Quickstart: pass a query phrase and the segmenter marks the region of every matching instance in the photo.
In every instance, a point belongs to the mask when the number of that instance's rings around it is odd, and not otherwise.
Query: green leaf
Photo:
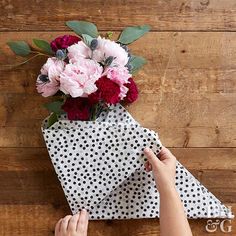
[[[66,113],[62,110],[61,106],[63,105],[63,101],[55,101],[50,103],[44,104],[44,107],[50,111],[51,112],[58,114],[59,115],[64,114]]]
[[[118,40],[118,42],[119,42],[126,45],[127,44],[129,44],[143,36],[146,33],[150,30],[150,26],[148,25],[144,25],[140,26],[128,27],[123,30]]]
[[[92,23],[84,21],[68,21],[67,20],[66,25],[71,29],[77,34],[81,36],[84,34],[86,34],[94,38],[96,38],[98,35],[98,33],[96,25]]]
[[[30,54],[31,52],[31,50],[28,44],[24,41],[10,41],[8,42],[7,43],[7,44],[16,55],[22,56],[26,56]]]
[[[49,54],[53,54],[53,52],[50,45],[47,41],[39,39],[33,39],[34,44],[43,51]]]
[[[82,34],[82,38],[83,38],[85,44],[89,47],[90,47],[91,42],[94,38],[89,35],[85,34]]]
[[[58,118],[56,113],[52,113],[49,118],[48,121],[48,128],[52,126],[54,123],[58,121]]]
[[[138,56],[136,56],[132,55],[131,58],[130,62],[128,63],[131,65],[132,69],[132,74],[136,72],[145,64],[146,64],[146,59],[142,57]]]

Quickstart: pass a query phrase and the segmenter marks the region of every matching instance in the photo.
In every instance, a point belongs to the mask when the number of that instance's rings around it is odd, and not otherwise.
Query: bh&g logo
[[[208,220],[206,225],[205,228],[207,232],[211,233],[215,232],[219,229],[220,231],[224,233],[228,233],[232,232],[232,228],[231,221],[230,219],[225,219],[221,221],[217,219],[218,220],[212,221],[214,220]]]

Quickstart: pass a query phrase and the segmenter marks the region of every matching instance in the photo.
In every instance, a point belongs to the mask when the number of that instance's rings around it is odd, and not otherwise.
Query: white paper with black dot
[[[73,214],[84,208],[90,210],[90,219],[113,219],[136,218],[151,218],[159,216],[159,194],[156,188],[151,173],[145,173],[143,165],[144,161],[143,148],[147,146],[151,147],[155,153],[159,153],[161,149],[161,143],[154,131],[141,127],[121,105],[116,105],[107,113],[103,112],[96,122],[68,121],[65,116],[60,117],[59,121],[49,128],[46,128],[47,120],[45,120],[42,126],[43,135],[55,170],[63,188],[64,192]],[[184,205],[187,214],[189,218],[230,217],[231,213],[221,202],[204,187],[178,162],[177,167],[176,185]]]

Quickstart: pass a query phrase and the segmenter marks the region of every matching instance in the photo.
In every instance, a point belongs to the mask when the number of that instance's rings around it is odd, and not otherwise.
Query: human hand
[[[160,193],[166,190],[173,189],[175,189],[175,185],[176,165],[176,159],[175,157],[168,149],[163,146],[161,152],[160,152],[157,157],[150,148],[145,148],[144,150],[144,154],[145,154],[147,158],[147,162],[145,164],[145,168],[147,172],[152,171],[155,181],[155,182]]]
[[[88,214],[86,210],[84,209],[80,212],[72,216],[70,215],[66,216],[58,221],[55,227],[55,236],[87,236],[88,222]]]

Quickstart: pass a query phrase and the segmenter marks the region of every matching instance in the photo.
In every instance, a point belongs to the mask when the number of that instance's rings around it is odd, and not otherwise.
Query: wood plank
[[[28,236],[32,235],[37,236],[46,236],[53,235],[55,223],[67,214],[70,214],[69,209],[63,206],[55,208],[51,205],[0,205],[0,234],[6,236],[17,235]],[[120,236],[135,235],[142,236],[146,235],[151,236],[155,236],[160,234],[159,220],[155,219],[142,219],[138,220],[122,220],[90,221],[89,226],[88,236]],[[205,228],[208,219],[202,219],[200,220],[190,220],[190,225],[193,232],[194,236],[205,236],[209,235]],[[235,235],[236,229],[236,220],[231,220],[232,232],[226,234],[231,236]],[[218,230],[211,235],[219,236],[223,234],[218,227]],[[233,204],[233,209],[235,209],[235,204]],[[225,226],[230,225],[226,222]]]
[[[172,93],[168,93],[162,94],[158,93],[156,94],[141,94],[139,100],[133,104],[128,109],[134,117],[138,121],[144,126],[152,129],[159,133],[161,140],[166,146],[173,147],[236,147],[236,127],[235,114],[236,116],[235,102],[236,94],[226,93],[225,94],[217,93],[200,95]],[[45,108],[40,105],[49,100],[44,99],[40,96],[9,94],[11,95],[0,95],[0,100],[2,112],[0,113],[2,122],[0,126],[0,143],[1,147],[41,147],[45,146],[40,129],[41,122],[48,114]],[[159,100],[162,95],[161,103]]]
[[[167,76],[166,69],[176,69],[176,71],[183,69],[207,69],[208,72],[211,69],[235,69],[236,55],[235,57],[236,50],[234,43],[236,39],[236,32],[156,32],[152,32],[147,34],[143,37],[131,44],[130,47],[133,53],[141,55],[148,59],[148,63],[139,74],[139,76],[145,76],[145,81],[149,78],[151,81],[159,75],[159,77]],[[14,32],[5,32],[1,33],[0,47],[1,51],[0,63],[3,64],[16,61],[14,55],[6,44],[7,41],[14,40],[24,40],[32,44],[32,38],[39,38],[51,41],[56,37],[64,34],[73,33],[68,31],[50,32],[21,32],[19,35]],[[40,65],[45,59],[40,59],[36,64],[32,63],[27,68],[28,70],[31,66],[35,70],[34,73],[39,73]],[[117,33],[113,35],[113,39],[117,40]],[[183,76],[187,81],[187,78],[191,79],[190,75],[188,76]],[[212,73],[208,76],[211,81]],[[203,73],[199,73],[198,78],[199,76]],[[194,70],[196,74],[198,71]]]
[[[134,52],[143,55],[149,59],[149,63],[139,74],[136,80],[139,86],[141,95],[139,101],[130,107],[130,111],[140,123],[159,132],[165,145],[174,147],[236,147],[236,135],[235,114],[236,82],[235,78],[236,50],[234,43],[236,39],[236,33],[151,33],[132,46]],[[40,121],[48,114],[40,105],[45,99],[39,96],[32,96],[36,94],[34,82],[43,59],[39,59],[36,63],[19,68],[15,71],[1,73],[0,91],[3,93],[0,97],[0,116],[3,121],[1,131],[1,145],[5,147],[15,147],[19,144],[22,148],[32,146],[39,147],[44,146],[39,127]],[[58,33],[33,32],[27,32],[22,34],[8,33],[3,33],[0,47],[3,51],[2,62],[10,62],[14,58],[5,44],[8,39],[25,39],[29,41],[35,36],[49,40]]]
[[[1,1],[0,7],[1,11],[0,17],[1,25],[0,31],[24,31],[46,30],[50,31],[65,30],[65,21],[70,20],[86,20],[96,22],[99,28],[105,30],[117,30],[129,25],[150,24],[153,30],[171,30],[176,31],[180,30],[203,31],[234,31],[236,28],[236,14],[234,1],[228,0],[198,0],[180,1],[176,0],[168,1],[163,0],[157,1],[148,0],[144,1],[140,0],[115,0],[109,1],[109,4],[101,0],[71,0],[69,5],[66,1],[53,0],[49,1],[44,0],[42,1],[14,0],[16,1]],[[51,11],[53,8],[53,15]]]
[[[51,203],[56,206],[60,204],[66,204],[66,200],[62,189],[54,171],[53,170],[49,171],[23,171],[25,172],[17,171],[0,171],[0,191],[1,193],[0,204],[44,204]]]
[[[209,170],[229,170],[236,171],[236,148],[171,148],[171,150],[178,160],[180,162],[188,169],[196,170],[200,171]],[[52,165],[46,148],[0,148],[0,171],[43,171],[54,170]]]
[[[1,193],[0,204],[46,204],[51,203],[57,205],[65,202],[65,198],[61,188],[58,180],[53,170],[49,171],[0,171],[0,191]],[[235,170],[196,170],[198,169],[191,170],[190,168],[190,172],[204,185],[223,202],[234,203],[236,198],[236,174]]]

